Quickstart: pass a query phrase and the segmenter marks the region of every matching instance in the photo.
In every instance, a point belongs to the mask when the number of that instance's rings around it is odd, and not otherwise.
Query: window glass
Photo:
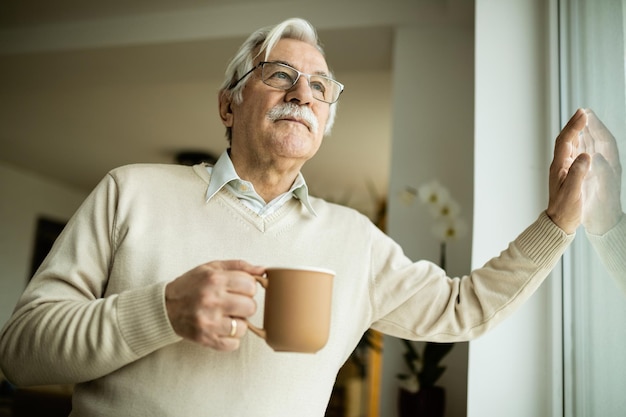
[[[585,228],[581,228],[571,249],[565,256],[563,281],[564,353],[564,410],[566,416],[623,416],[626,409],[626,283],[625,261],[626,253],[624,229],[619,233],[619,224],[606,233],[590,236]],[[612,171],[605,171],[601,161],[592,165],[592,173],[597,176],[607,172],[614,173],[610,197],[625,206],[625,182],[618,170],[626,165],[626,114],[624,17],[623,13],[625,0],[560,0],[561,100],[561,119],[565,122],[578,107],[591,108],[607,129],[589,134],[597,136],[586,149],[591,153],[600,152],[608,161]],[[586,205],[594,199],[603,198],[602,178],[595,177],[595,183],[587,182]],[[597,220],[608,222],[610,217],[605,214],[595,214]],[[599,211],[606,209],[610,204],[604,201],[597,206]],[[604,139],[613,141],[614,145],[600,144]],[[587,215],[593,219],[594,212]]]

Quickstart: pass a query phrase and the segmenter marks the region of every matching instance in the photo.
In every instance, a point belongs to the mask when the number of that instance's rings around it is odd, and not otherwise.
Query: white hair
[[[231,89],[231,85],[254,67],[254,60],[264,52],[266,61],[273,48],[279,40],[285,38],[299,40],[314,46],[324,55],[323,49],[314,27],[306,20],[299,18],[290,18],[274,26],[265,27],[253,32],[240,47],[238,51],[226,68],[224,80],[220,89],[221,94],[226,94],[233,102],[238,104],[243,101],[242,91],[248,79],[243,80]],[[335,119],[337,107],[337,102],[330,104],[329,116],[324,134],[329,136]],[[226,135],[230,142],[232,136],[232,129],[226,128]]]

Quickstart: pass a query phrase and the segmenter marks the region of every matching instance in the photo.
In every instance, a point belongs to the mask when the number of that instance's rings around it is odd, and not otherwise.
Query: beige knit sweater
[[[438,341],[462,341],[477,337],[506,317],[535,291],[574,237],[564,234],[544,213],[503,252],[483,267],[459,279],[448,278],[442,270],[428,261],[412,262],[392,240],[356,211],[313,198],[314,217],[295,198],[267,218],[260,218],[224,189],[207,203],[205,199],[209,176],[204,166],[135,165],[114,170],[106,176],[75,214],[19,301],[14,314],[4,328],[0,341],[0,364],[7,377],[17,385],[76,383],[72,416],[247,416],[264,417],[323,416],[337,372],[369,326],[402,338]],[[332,324],[328,345],[316,354],[276,353],[249,331],[237,352],[218,352],[181,339],[173,331],[166,314],[163,289],[168,282],[195,266],[209,261],[237,258],[259,265],[307,265],[334,269],[337,273],[333,287]],[[262,308],[251,322],[262,324]],[[257,303],[262,307],[264,292],[258,290]]]

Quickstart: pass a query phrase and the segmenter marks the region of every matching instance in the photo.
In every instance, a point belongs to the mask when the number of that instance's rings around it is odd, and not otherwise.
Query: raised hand
[[[579,139],[579,134],[586,125],[587,115],[583,109],[578,109],[557,137],[554,150],[554,158],[550,167],[549,182],[549,201],[546,213],[556,225],[569,234],[574,233],[581,223],[583,202],[582,191],[582,185],[591,163],[589,154],[578,151]]]
[[[257,289],[256,279],[252,275],[263,275],[264,268],[251,265],[243,261],[216,261],[201,265],[187,272],[168,284],[165,293],[168,316],[175,331],[179,336],[218,350],[230,351],[239,348],[240,339],[247,330],[245,319],[256,312],[256,304],[253,297]]]

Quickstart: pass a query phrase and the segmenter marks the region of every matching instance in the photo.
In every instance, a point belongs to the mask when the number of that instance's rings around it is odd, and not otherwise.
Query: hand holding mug
[[[174,330],[179,336],[218,350],[231,351],[239,347],[241,338],[245,333],[247,328],[245,320],[256,312],[256,304],[253,298],[258,288],[254,276],[264,275],[264,268],[251,265],[243,261],[213,261],[199,266],[187,272],[168,284],[165,291],[167,313]]]

